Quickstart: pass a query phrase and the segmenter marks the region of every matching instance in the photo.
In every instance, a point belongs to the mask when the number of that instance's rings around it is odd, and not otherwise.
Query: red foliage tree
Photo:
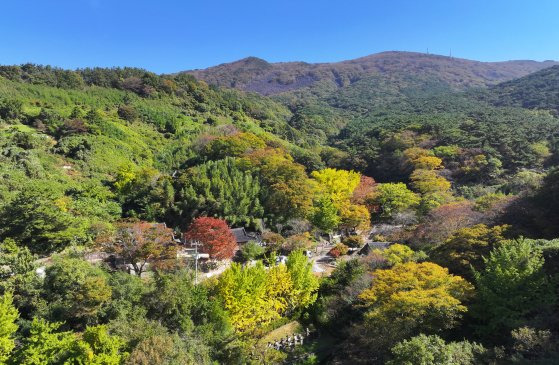
[[[442,205],[430,212],[424,221],[418,226],[413,235],[412,241],[417,248],[423,244],[436,245],[442,243],[456,231],[462,228],[474,225],[483,221],[483,215],[473,209],[473,204],[468,201],[463,201]]]
[[[224,220],[208,217],[201,217],[194,220],[185,234],[185,239],[193,241],[199,241],[202,245],[200,248],[202,252],[209,254],[212,259],[229,259],[233,257],[236,249],[237,249],[237,244],[233,234]]]
[[[352,203],[359,205],[365,205],[370,213],[377,212],[379,208],[377,204],[374,203],[375,193],[376,195],[376,188],[377,184],[373,178],[361,174],[360,182],[354,191],[351,199]]]

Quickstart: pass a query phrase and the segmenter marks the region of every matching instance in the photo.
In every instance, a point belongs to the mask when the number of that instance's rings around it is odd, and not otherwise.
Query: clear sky
[[[559,60],[559,0],[383,0],[346,0],[340,1],[318,0],[228,0],[150,0],[2,0],[0,4],[0,64],[17,64],[29,62],[71,68],[94,66],[133,66],[145,68],[159,73],[206,67],[254,55],[270,61],[286,61],[329,62],[354,58],[386,50],[401,50],[427,52],[448,55],[451,48],[453,56],[486,61],[496,61],[514,59]]]

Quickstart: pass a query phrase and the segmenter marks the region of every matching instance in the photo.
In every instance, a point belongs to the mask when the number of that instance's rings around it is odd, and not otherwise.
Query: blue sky
[[[71,68],[94,66],[133,66],[145,68],[159,73],[206,67],[254,55],[270,61],[286,61],[329,62],[354,58],[386,50],[429,51],[433,53],[448,55],[451,48],[453,56],[486,61],[496,61],[514,59],[559,60],[559,1],[553,0],[484,0],[465,0],[427,1],[416,0],[354,1],[262,0],[258,1],[164,0],[5,0],[0,3],[0,64],[18,64],[28,62]]]

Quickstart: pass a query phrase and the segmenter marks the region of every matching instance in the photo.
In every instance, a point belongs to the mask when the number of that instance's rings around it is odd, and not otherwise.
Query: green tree
[[[319,199],[314,203],[314,207],[311,214],[310,219],[311,223],[318,228],[326,232],[331,232],[341,223],[341,218],[338,214],[338,208],[334,204],[330,198],[324,196]]]
[[[175,273],[156,273],[154,279],[154,289],[149,295],[149,313],[150,317],[160,322],[173,332],[188,333],[193,330],[194,324],[191,318],[191,312],[195,304],[195,289],[191,273],[182,270]]]
[[[239,157],[248,152],[264,148],[266,145],[262,139],[250,132],[246,132],[242,133],[236,133],[228,136],[218,137],[214,139],[203,148],[201,154],[211,160],[218,160],[230,157]]]
[[[442,244],[433,251],[431,256],[434,262],[446,267],[454,274],[462,276],[466,278],[473,278],[472,271],[472,267],[476,270],[481,270],[483,266],[483,257],[487,257],[493,248],[497,247],[507,241],[504,236],[509,227],[504,225],[500,226],[489,227],[483,224],[479,224],[474,226],[460,229],[457,231]]]
[[[240,253],[243,261],[246,262],[252,260],[254,260],[262,256],[265,252],[265,248],[256,242],[254,241],[250,241],[246,243],[240,248]]]
[[[257,179],[251,173],[243,171],[238,167],[235,159],[229,157],[223,160],[211,161],[191,169],[181,178],[181,186],[177,206],[189,221],[198,216],[204,215],[222,218],[232,225],[241,224],[255,224],[262,217],[264,212],[259,199],[260,195],[260,185]]]
[[[128,365],[207,365],[212,364],[208,349],[205,345],[191,338],[182,338],[176,334],[170,334],[165,333],[161,334],[155,334],[142,339],[133,349],[126,363]]]
[[[389,217],[395,214],[417,206],[420,202],[420,197],[406,187],[405,183],[387,183],[383,184],[379,184],[377,188],[378,193],[375,197],[375,202],[381,207],[381,215],[385,217]]]
[[[244,167],[250,171],[255,171],[260,178],[262,187],[261,194],[261,198],[266,216],[272,224],[277,223],[283,223],[290,219],[305,217],[311,208],[313,191],[311,183],[307,176],[303,166],[294,162],[291,156],[284,151],[279,149],[259,149],[245,156],[241,161]]]
[[[484,259],[485,268],[480,271],[476,271],[474,275],[477,289],[476,303],[471,314],[480,321],[479,331],[482,335],[499,341],[513,329],[520,327],[542,316],[548,315],[556,300],[556,296],[551,282],[543,268],[544,262],[541,252],[533,247],[527,240],[519,239],[502,245],[491,252],[488,258]]]
[[[51,323],[35,318],[31,325],[29,336],[24,341],[22,347],[16,357],[17,363],[24,365],[47,365],[70,364],[105,365],[120,365],[126,357],[126,353],[122,351],[123,341],[119,338],[108,334],[105,326],[87,327],[81,337],[71,332],[59,332],[60,323]]]
[[[41,319],[34,319],[31,325],[29,336],[25,338],[22,347],[17,356],[17,363],[23,365],[54,365],[70,363],[78,356],[83,353],[80,348],[76,349],[77,342],[77,338],[72,332],[56,332],[61,324],[59,323],[50,323]]]
[[[446,343],[443,339],[436,335],[428,335],[420,334],[419,336],[413,337],[408,340],[404,340],[393,347],[391,351],[393,358],[386,363],[389,365],[471,365],[479,364],[486,350],[483,346],[475,343],[471,343],[467,341]]]
[[[8,99],[4,99],[0,101],[0,120],[8,122],[14,122],[23,115],[23,104],[20,100]]]
[[[73,258],[57,258],[52,266],[47,267],[44,282],[44,289],[45,297],[49,305],[50,317],[58,321],[66,321],[69,325],[79,328],[96,321],[99,313],[103,306],[108,303],[111,297],[111,289],[108,284],[106,273],[98,267],[93,266],[84,260]]]
[[[291,310],[303,309],[314,303],[317,297],[317,292],[319,285],[319,280],[313,273],[312,269],[313,265],[311,261],[304,255],[302,251],[298,250],[289,254],[286,264],[293,286],[291,295],[292,299],[291,306]]]
[[[5,365],[15,345],[14,335],[18,328],[16,321],[20,315],[14,306],[12,296],[9,292],[0,297],[0,364]]]
[[[25,247],[20,247],[11,239],[6,239],[0,245],[0,293],[12,293],[14,304],[21,314],[23,318],[30,319],[34,312],[38,307],[42,307],[42,281],[36,272],[37,265],[35,256]]]
[[[110,302],[106,304],[102,310],[102,316],[104,321],[111,321],[125,319],[134,320],[132,319],[143,318],[147,315],[146,300],[145,298],[149,298],[149,294],[151,287],[136,275],[131,275],[122,271],[116,271],[109,276],[109,285],[111,289],[111,298]]]
[[[83,219],[74,216],[70,210],[72,201],[61,192],[59,187],[52,183],[34,183],[25,187],[14,200],[3,206],[0,212],[0,239],[13,238],[18,243],[27,247],[34,253],[48,254],[61,249],[71,244],[85,241],[87,224]]]
[[[81,363],[95,365],[121,365],[128,355],[123,350],[124,343],[123,340],[115,336],[111,336],[107,331],[106,326],[100,325],[99,326],[87,327],[82,335],[82,339],[77,344],[78,350],[78,359],[77,363]]]
[[[151,221],[164,219],[168,211],[173,206],[175,192],[172,183],[171,177],[162,173],[151,167],[144,167],[140,169],[134,169],[131,165],[127,165],[120,169],[114,184],[117,189],[118,197],[122,205],[124,216],[133,217]]]

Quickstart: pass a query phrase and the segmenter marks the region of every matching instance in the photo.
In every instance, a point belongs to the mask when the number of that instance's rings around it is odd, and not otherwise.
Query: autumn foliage
[[[374,199],[377,192],[376,190],[377,184],[373,178],[361,174],[359,185],[355,189],[351,198],[352,204],[365,205],[370,212],[374,212],[378,211],[379,207],[375,204]]]
[[[133,266],[136,274],[140,275],[144,272],[146,263],[150,263],[156,265],[161,265],[166,261],[176,259],[176,247],[173,241],[173,230],[160,223],[153,223],[142,221],[137,222],[123,222],[118,224],[115,233],[111,235],[98,237],[98,242],[103,249],[120,257]]]
[[[194,220],[185,234],[185,239],[199,242],[203,245],[199,248],[203,253],[208,253],[212,259],[229,259],[233,257],[237,246],[235,238],[225,221],[217,218],[207,217],[201,217]]]

